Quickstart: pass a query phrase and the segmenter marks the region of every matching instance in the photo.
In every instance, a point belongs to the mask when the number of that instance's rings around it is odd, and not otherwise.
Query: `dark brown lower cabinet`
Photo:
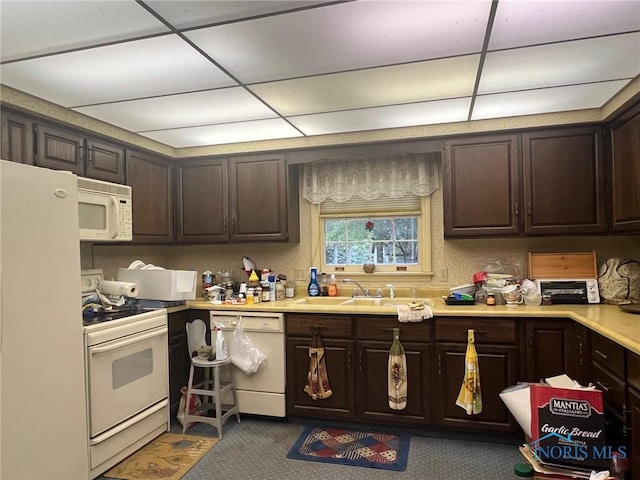
[[[309,370],[309,349],[311,338],[301,338],[287,338],[287,382],[286,389],[287,415],[309,416],[319,418],[344,419],[353,419],[355,415],[354,374],[353,368],[354,350],[353,341],[337,339],[324,339],[323,343],[327,375],[333,392],[330,397],[323,399],[314,399],[304,391]]]
[[[478,356],[482,397],[482,413],[475,415],[468,415],[464,409],[455,405],[465,373],[465,362],[466,344],[436,344],[436,379],[434,383],[435,423],[442,426],[477,430],[510,432],[518,430],[517,424],[498,395],[508,386],[515,385],[518,380],[518,350],[516,346],[489,345],[477,344],[476,349]]]
[[[183,386],[187,385],[190,363],[187,343],[186,330],[186,324],[188,320],[187,310],[169,314],[168,319],[168,336],[169,376],[169,393],[171,417],[173,418],[177,413],[181,396],[180,391]]]
[[[628,421],[630,430],[628,433],[628,440],[627,455],[632,455],[630,464],[631,474],[631,478],[635,480],[640,480],[640,392],[634,389],[630,388],[628,392],[628,399],[629,417]]]
[[[573,334],[573,321],[565,319],[550,319],[546,320],[536,319],[527,319],[526,325],[527,359],[526,358],[527,380],[533,382],[538,382],[542,379],[561,374],[570,374],[574,369],[575,360]]]

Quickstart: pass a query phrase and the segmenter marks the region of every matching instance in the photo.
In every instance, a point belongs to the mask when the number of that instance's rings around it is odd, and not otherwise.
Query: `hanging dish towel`
[[[390,350],[388,364],[388,386],[389,408],[396,410],[401,410],[405,408],[407,403],[407,374],[406,359],[404,349],[399,339],[399,328],[393,328],[393,342]]]
[[[468,329],[468,341],[465,358],[465,372],[463,382],[455,404],[466,410],[467,415],[481,414],[482,410],[482,403],[478,357],[475,347],[474,330]]]
[[[333,394],[330,386],[326,368],[326,364],[323,345],[320,336],[319,329],[316,329],[309,350],[309,370],[307,378],[307,384],[304,388],[304,391],[315,400],[328,398]]]

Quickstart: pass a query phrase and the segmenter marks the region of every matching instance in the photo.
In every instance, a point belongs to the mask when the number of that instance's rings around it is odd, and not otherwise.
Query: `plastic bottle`
[[[338,289],[335,274],[331,273],[330,279],[328,287],[328,295],[334,297],[338,295]]]
[[[228,354],[226,343],[224,338],[223,331],[224,326],[219,323],[215,323],[216,335],[216,360],[223,360],[227,358]]]
[[[275,301],[276,299],[276,278],[275,274],[269,274],[268,279],[270,291],[270,301]]]
[[[317,279],[317,267],[311,267],[310,272],[310,279],[307,290],[309,296],[315,297],[320,295],[320,286]]]
[[[255,270],[252,270],[248,280],[249,280],[249,286],[253,287],[258,286],[259,282],[259,279],[257,274]]]
[[[328,296],[328,285],[327,276],[325,272],[321,273],[320,290],[320,295],[323,296]]]

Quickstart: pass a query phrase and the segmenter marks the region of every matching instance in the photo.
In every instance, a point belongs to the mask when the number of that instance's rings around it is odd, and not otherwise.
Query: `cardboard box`
[[[118,281],[133,282],[138,283],[139,299],[157,300],[166,301],[178,301],[195,299],[196,289],[197,271],[171,270],[158,270],[124,269],[122,268],[118,270]]]
[[[619,446],[607,444],[604,431],[604,413],[602,392],[593,388],[582,387],[565,375],[549,378],[545,384],[523,384],[506,388],[499,396],[523,429],[527,442],[541,464],[567,466],[586,469],[608,467],[611,455]]]

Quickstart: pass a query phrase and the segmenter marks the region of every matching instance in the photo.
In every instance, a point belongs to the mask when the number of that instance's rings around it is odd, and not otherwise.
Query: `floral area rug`
[[[410,436],[406,434],[382,433],[348,430],[337,428],[321,428],[307,425],[302,433],[287,455],[287,458],[311,461],[398,471],[406,471],[410,442]]]
[[[169,433],[164,433],[105,473],[103,477],[127,480],[178,480],[211,448],[217,443],[218,439],[207,437]]]

